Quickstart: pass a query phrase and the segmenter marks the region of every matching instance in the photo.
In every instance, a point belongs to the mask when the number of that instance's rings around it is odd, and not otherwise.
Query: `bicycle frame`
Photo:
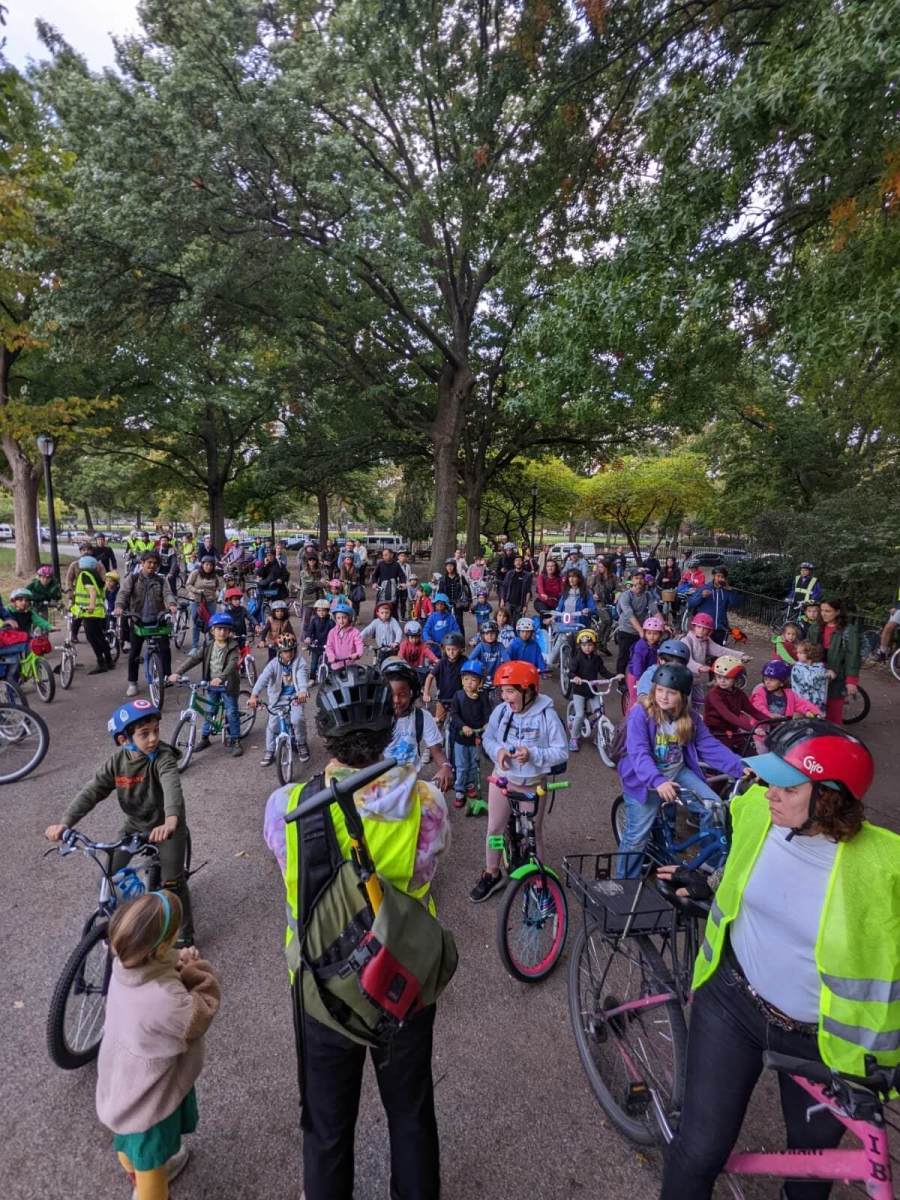
[[[490,776],[488,782],[498,787],[506,797],[510,805],[510,814],[505,835],[494,835],[488,838],[488,848],[499,850],[508,859],[509,875],[510,880],[519,879],[538,872],[543,876],[549,875],[560,881],[559,873],[542,862],[537,851],[536,820],[540,804],[548,792],[568,788],[568,781],[550,782],[546,789],[540,787],[534,791],[522,792],[510,790],[505,779]],[[522,804],[533,804],[533,810],[523,810]]]

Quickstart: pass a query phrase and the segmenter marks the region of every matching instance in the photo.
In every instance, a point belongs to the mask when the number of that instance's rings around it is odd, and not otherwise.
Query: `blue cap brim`
[[[789,787],[808,782],[808,777],[772,752],[763,755],[743,757],[742,761],[760,778],[770,784],[780,787]]]

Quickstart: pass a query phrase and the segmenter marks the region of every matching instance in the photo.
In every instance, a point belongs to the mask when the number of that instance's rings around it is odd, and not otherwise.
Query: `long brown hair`
[[[109,943],[113,953],[127,969],[148,963],[158,947],[177,932],[182,922],[182,906],[178,896],[168,890],[146,894],[117,906],[109,925]]]
[[[825,623],[824,618],[821,613],[821,605],[826,604],[836,611],[834,625],[839,629],[843,630],[847,625],[848,617],[846,604],[843,600],[837,599],[824,599],[819,602],[820,606],[820,620],[823,627]]]
[[[849,841],[859,833],[864,820],[864,808],[862,803],[858,800],[844,787],[818,785],[815,794],[815,824],[818,830],[827,837],[836,842]]]
[[[656,684],[652,684],[648,694],[639,698],[639,702],[645,709],[652,720],[658,725],[664,722],[668,722],[674,725],[676,739],[681,746],[686,745],[694,738],[694,722],[691,715],[691,697],[682,693],[680,706],[676,712],[664,712],[656,702]]]

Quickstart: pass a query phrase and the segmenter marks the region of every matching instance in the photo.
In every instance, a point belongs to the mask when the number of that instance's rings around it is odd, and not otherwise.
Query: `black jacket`
[[[489,720],[492,710],[488,690],[482,690],[476,698],[471,699],[461,687],[453,698],[450,710],[451,727],[454,739],[462,744],[471,745],[476,743],[475,735],[464,735],[461,730],[464,726],[483,731]]]
[[[570,676],[588,680],[609,679],[611,674],[597,649],[591,656],[585,654],[578,648],[573,655]],[[574,693],[589,698],[592,694],[589,688],[584,684],[573,684]]]
[[[452,576],[446,574],[442,575],[439,586],[437,590],[444,593],[449,599],[452,608],[467,608],[471,602],[471,593],[467,582],[457,573]]]

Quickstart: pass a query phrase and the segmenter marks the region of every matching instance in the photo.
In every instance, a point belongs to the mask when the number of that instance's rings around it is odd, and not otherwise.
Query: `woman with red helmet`
[[[551,769],[565,764],[568,758],[567,740],[564,727],[549,697],[540,695],[540,674],[531,663],[521,660],[502,663],[494,670],[493,685],[500,688],[502,701],[493,711],[483,736],[483,748],[494,765],[494,774],[505,777],[514,788],[534,789]],[[491,848],[491,839],[503,833],[509,819],[510,809],[508,801],[496,785],[490,784],[488,796],[488,821],[485,870],[470,894],[470,900],[479,904],[504,885],[499,851]],[[542,829],[544,809],[539,807],[535,822],[539,856],[543,856]]]
[[[745,760],[761,781],[732,802],[733,844],[712,902],[703,945],[695,965],[684,1102],[678,1132],[668,1151],[660,1200],[705,1200],[711,1193],[737,1138],[767,1050],[807,1060],[823,1061],[833,1070],[863,1077],[870,1054],[883,1066],[900,1065],[900,835],[864,821],[863,799],[875,773],[871,755],[859,739],[821,718],[801,718],[778,725],[767,738],[767,753]],[[828,1111],[811,1108],[808,1096],[788,1075],[778,1075],[789,1148],[814,1150],[837,1146],[845,1127]],[[670,866],[658,872],[696,898],[711,898],[707,875]],[[793,1181],[783,1185],[782,1200],[827,1200],[830,1183]]]

